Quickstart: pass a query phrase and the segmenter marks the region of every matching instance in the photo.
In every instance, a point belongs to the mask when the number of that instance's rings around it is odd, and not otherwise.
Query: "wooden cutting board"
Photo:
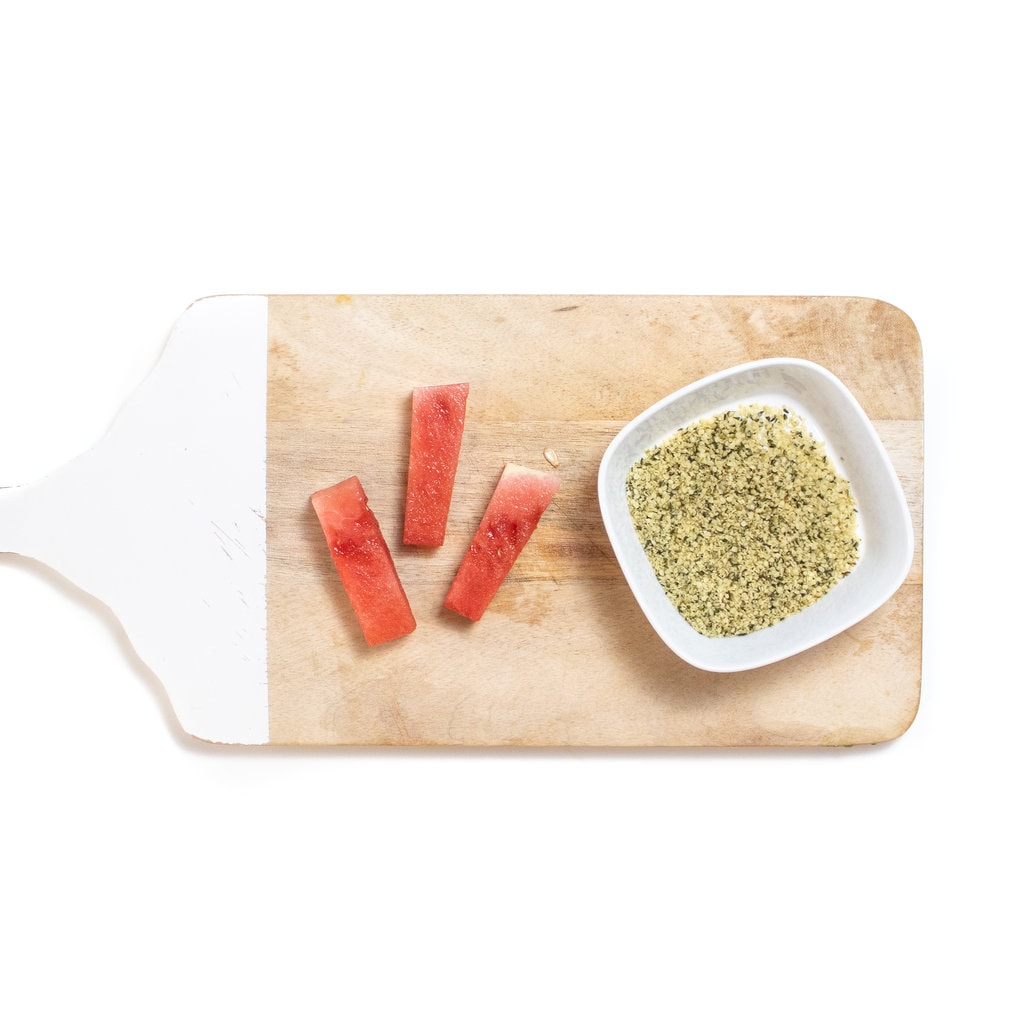
[[[268,305],[266,575],[269,742],[276,744],[602,746],[850,745],[885,741],[901,735],[914,720],[920,697],[922,624],[923,390],[920,339],[907,314],[884,302],[865,298],[586,296],[337,296],[271,296]],[[823,365],[846,383],[874,423],[907,493],[917,547],[910,574],[893,599],[862,623],[815,649],[763,669],[728,675],[702,673],[676,658],[659,640],[632,599],[604,533],[596,496],[597,464],[621,426],[654,401],[706,375],[746,361],[773,356],[803,357]],[[308,501],[311,493],[352,474],[359,475],[386,535],[418,621],[414,634],[376,649],[365,646]],[[564,484],[484,619],[472,624],[441,608],[445,593],[505,462],[545,469],[546,449],[556,452]],[[467,420],[446,545],[437,551],[405,548],[401,539],[412,387],[458,381],[471,383]]]

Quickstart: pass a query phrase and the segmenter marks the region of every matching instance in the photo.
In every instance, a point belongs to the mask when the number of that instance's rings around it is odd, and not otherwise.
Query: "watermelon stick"
[[[403,539],[405,544],[436,547],[443,544],[461,446],[469,387],[468,383],[413,388],[409,466]]]
[[[312,494],[311,500],[321,525],[336,568],[367,643],[372,646],[409,634],[416,628],[416,623],[389,549],[374,513],[368,506],[367,495],[356,476]]]
[[[444,606],[474,621],[480,619],[529,539],[560,485],[559,476],[508,463],[504,468],[480,523],[446,597]]]

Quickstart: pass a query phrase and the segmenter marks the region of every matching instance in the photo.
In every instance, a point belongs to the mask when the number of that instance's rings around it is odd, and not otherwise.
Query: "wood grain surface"
[[[491,296],[338,296],[272,296],[268,332],[268,638],[271,742],[278,744],[608,746],[810,746],[876,743],[900,736],[914,720],[920,697],[922,616],[923,390],[920,341],[912,321],[896,307],[874,299],[799,297]],[[862,623],[814,649],[764,669],[725,675],[698,672],[662,645],[634,602],[606,539],[596,499],[596,473],[605,448],[622,426],[655,400],[708,374],[748,360],[777,356],[803,357],[827,367],[848,385],[876,426],[906,491],[917,544],[910,576],[891,601]],[[419,625],[412,635],[375,649],[365,645],[328,553],[308,496],[353,473],[360,477],[392,550]],[[563,487],[482,621],[473,624],[442,608],[443,598],[505,462],[559,472]],[[400,542],[413,386],[470,381],[466,428],[445,546],[435,550],[409,549]],[[558,454],[556,471],[543,458],[546,448]]]

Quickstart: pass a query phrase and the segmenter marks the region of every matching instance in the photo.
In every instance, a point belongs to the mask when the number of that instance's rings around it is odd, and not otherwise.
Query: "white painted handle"
[[[25,485],[0,487],[0,552],[22,554],[39,558],[39,543],[48,531],[42,519],[38,483]]]
[[[180,319],[156,368],[126,404],[107,434],[94,448],[38,483],[0,490],[0,550],[26,554],[45,563],[112,608],[141,657],[164,683],[181,725],[191,734],[217,742],[266,743],[268,736],[266,654],[266,298],[261,296],[207,298],[194,304]]]
[[[22,514],[19,499],[24,490],[22,486],[17,487],[6,486],[0,488],[0,552],[21,552],[19,540]]]

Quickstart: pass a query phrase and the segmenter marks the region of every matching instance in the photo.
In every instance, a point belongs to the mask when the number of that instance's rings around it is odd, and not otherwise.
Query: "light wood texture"
[[[268,410],[268,636],[271,742],[279,744],[611,746],[848,745],[886,741],[904,733],[917,712],[921,679],[923,406],[920,340],[910,318],[886,302],[860,298],[511,296],[305,296],[270,298]],[[856,627],[811,651],[764,669],[729,675],[703,673],[678,660],[658,639],[633,601],[608,544],[596,501],[596,473],[603,451],[622,425],[657,399],[707,374],[753,359],[783,355],[812,359],[847,383],[875,424],[906,490],[918,543],[910,576],[892,600]],[[372,650],[363,641],[309,503],[310,494],[353,473],[360,477],[390,545],[418,621],[415,633]],[[549,470],[544,450],[557,452],[563,485],[509,578],[481,622],[472,624],[441,608],[445,593],[505,461]],[[413,386],[470,381],[466,429],[446,543],[440,550],[411,549],[400,543]]]

